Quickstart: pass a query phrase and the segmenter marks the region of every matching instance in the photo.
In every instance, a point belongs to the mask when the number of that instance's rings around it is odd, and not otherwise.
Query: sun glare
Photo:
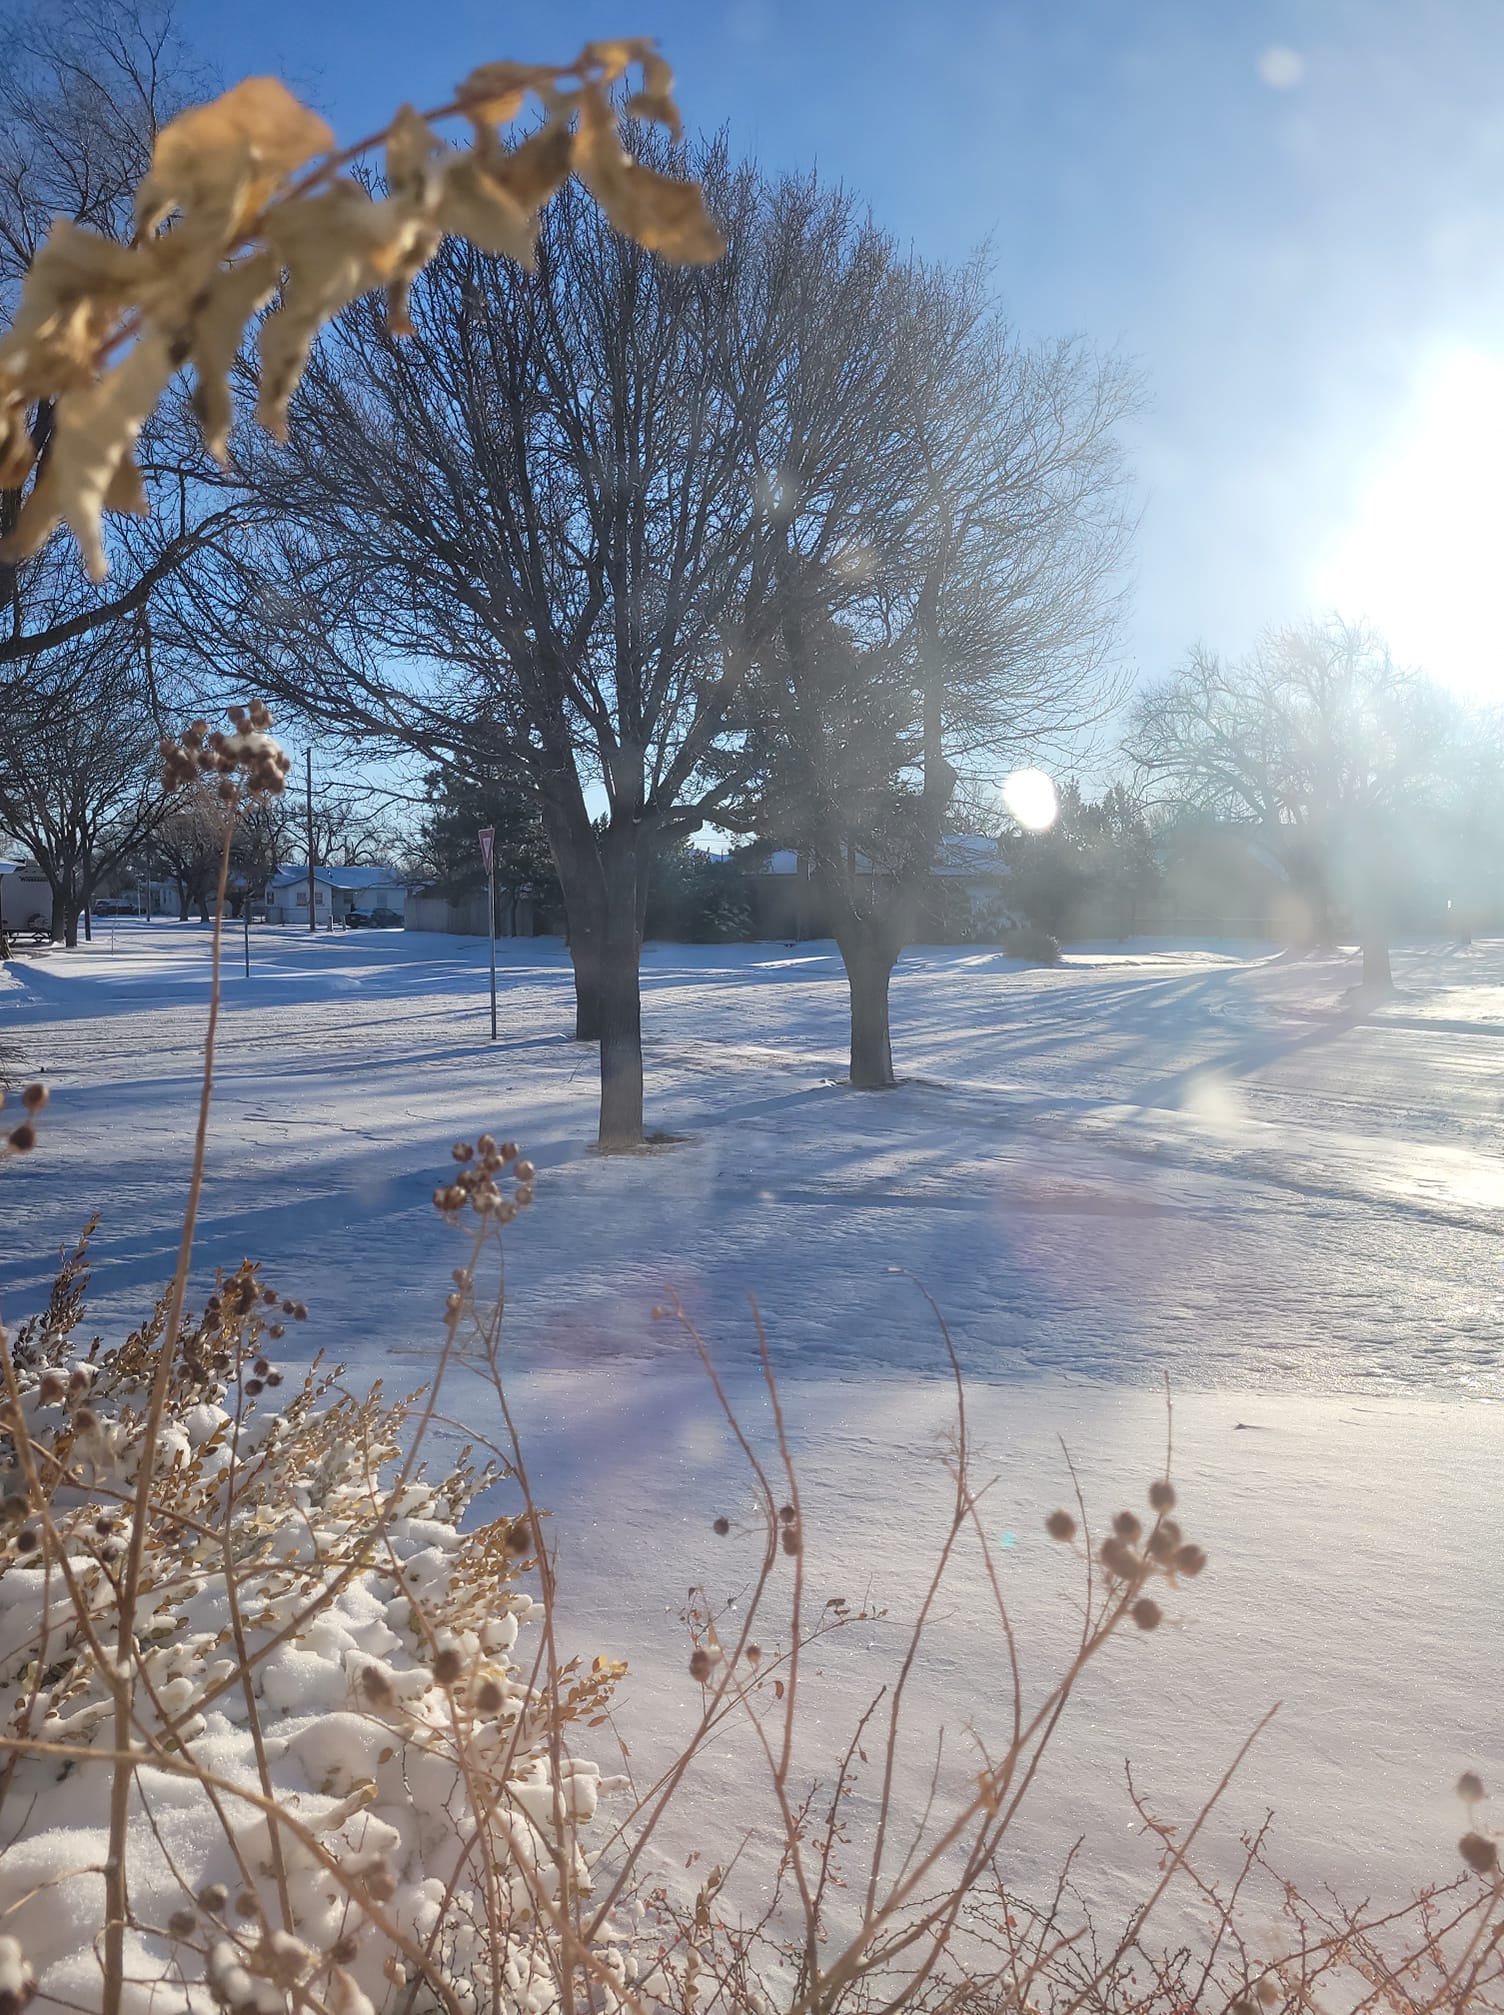
[[[1456,349],[1436,355],[1417,380],[1414,396],[1357,504],[1352,520],[1314,575],[1313,599],[1375,623],[1401,660],[1422,667],[1461,694],[1481,699],[1504,698],[1504,643],[1499,624],[1497,586],[1504,532],[1499,473],[1504,464],[1504,356]]]
[[[1044,832],[1054,823],[1058,809],[1058,798],[1053,780],[1042,770],[1029,768],[1012,772],[1002,784],[1002,797],[1006,809],[1022,828],[1030,832]]]

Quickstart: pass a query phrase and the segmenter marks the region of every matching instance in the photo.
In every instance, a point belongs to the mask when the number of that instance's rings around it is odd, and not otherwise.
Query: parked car
[[[369,921],[372,926],[378,928],[387,928],[402,927],[404,923],[403,914],[388,907],[378,906],[369,912]]]
[[[134,916],[138,911],[136,902],[128,897],[105,897],[95,900],[92,906],[93,915],[100,917],[111,917]]]
[[[343,927],[350,929],[371,927],[373,918],[373,912],[365,910],[352,908],[343,918]]]

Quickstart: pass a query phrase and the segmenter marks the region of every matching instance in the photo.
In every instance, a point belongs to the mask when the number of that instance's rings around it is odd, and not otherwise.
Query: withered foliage
[[[321,326],[357,297],[382,288],[392,331],[406,332],[408,288],[448,233],[530,267],[541,207],[575,173],[616,228],[676,263],[712,262],[725,249],[696,186],[636,163],[622,147],[612,90],[635,68],[642,83],[626,100],[627,113],[680,131],[671,72],[648,40],[590,42],[568,66],[486,63],[462,81],[451,104],[424,115],[405,105],[383,132],[339,154],[328,126],[274,78],[252,78],[170,122],[157,137],[150,170],[136,192],[136,237],[126,246],[60,218],[35,259],[12,326],[0,341],[0,490],[32,486],[2,556],[13,561],[33,555],[62,523],[73,529],[94,579],[108,571],[100,520],[105,509],[144,513],[148,507],[133,445],[176,373],[191,364],[196,380],[193,403],[206,446],[223,464],[234,414],[228,379],[249,322],[274,301],[257,329],[258,421],[279,439],[313,342]],[[339,171],[374,148],[384,149],[384,194]],[[469,124],[471,146],[453,148],[434,128],[450,116]],[[535,129],[514,142],[503,135],[531,106],[543,114]]]

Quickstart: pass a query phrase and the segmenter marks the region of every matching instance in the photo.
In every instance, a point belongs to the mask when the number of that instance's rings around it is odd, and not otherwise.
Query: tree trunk
[[[601,1093],[598,1147],[604,1151],[620,1151],[639,1147],[643,1139],[643,1102],[644,1084],[641,1036],[640,945],[633,922],[624,930],[610,932],[601,965],[598,998],[601,1014]]]
[[[591,914],[594,905],[584,901],[572,906],[567,893],[564,899],[567,945],[570,954],[575,993],[575,1040],[583,1042],[600,1041],[604,1022],[603,979],[603,927],[600,918]],[[561,890],[564,886],[564,876],[560,874]]]
[[[179,903],[179,922],[186,923],[189,919],[191,899],[189,891],[186,883],[180,881],[176,884]]]
[[[644,1130],[640,968],[641,942],[639,889],[646,865],[635,833],[613,835],[608,831],[603,840],[606,908],[598,974],[597,998],[600,1012],[601,1096],[598,1147],[604,1151],[621,1151],[641,1146]]]
[[[63,925],[63,942],[67,948],[76,948],[78,943],[80,910],[76,901],[71,901],[64,912]]]
[[[839,941],[847,977],[850,1000],[850,1083],[856,1089],[886,1089],[896,1084],[892,1058],[889,1017],[889,982],[895,958],[873,943],[855,943],[844,933]]]
[[[600,1040],[603,1019],[602,972],[606,917],[606,902],[599,843],[583,808],[552,806],[545,797],[542,808],[545,828],[559,881],[566,921],[566,940],[572,964],[576,1000],[575,1039],[581,1041]]]
[[[58,944],[64,941],[66,916],[68,905],[66,883],[59,881],[43,862],[43,871],[48,887],[51,900],[51,919],[49,929],[49,939],[51,943]]]
[[[1366,940],[1362,946],[1362,985],[1366,990],[1381,991],[1392,990],[1393,985],[1388,941]]]

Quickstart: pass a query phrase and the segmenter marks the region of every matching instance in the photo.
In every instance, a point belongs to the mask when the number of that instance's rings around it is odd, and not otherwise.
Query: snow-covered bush
[[[155,1457],[129,1644],[120,1645],[120,1617],[148,1394],[167,1304],[117,1350],[77,1347],[88,1260],[84,1241],[62,1268],[48,1311],[19,1332],[5,1356],[3,1547],[0,1557],[0,1828],[0,1921],[46,2002],[88,2008],[101,2005],[101,1874],[108,1861],[120,1681],[131,1681],[125,2006],[206,2009],[546,2009],[559,2004],[562,1969],[590,1975],[596,2005],[611,2006],[631,1958],[606,1925],[579,1951],[571,1927],[592,1881],[586,1841],[603,1783],[596,1765],[568,1752],[570,1730],[597,1714],[619,1669],[606,1660],[553,1684],[539,1640],[540,1600],[525,1586],[536,1549],[536,1516],[523,1511],[461,1531],[463,1516],[497,1473],[462,1456],[439,1483],[426,1477],[414,1453],[414,1402],[350,1394],[316,1373],[284,1388],[274,1357],[285,1323],[304,1313],[247,1262],[182,1329]]]
[[[908,2006],[918,2015],[1263,2015],[1366,2007],[1403,2015],[1504,2009],[1504,1878],[1475,1775],[1458,1783],[1469,1816],[1457,1879],[1402,1909],[1351,1910],[1280,1883],[1257,1842],[1231,1888],[1194,1857],[1221,1788],[1188,1823],[1138,1817],[1164,1844],[1155,1885],[1118,1934],[1093,1926],[1062,1879],[1052,1900],[1019,1896],[1003,1874],[1010,1830],[1083,1672],[1123,1634],[1160,1632],[1167,1601],[1183,1607],[1207,1567],[1165,1475],[1092,1537],[1083,1503],[1043,1520],[1065,1569],[1083,1574],[1080,1645],[1061,1671],[1026,1688],[999,1583],[1000,1658],[978,1704],[1003,1720],[980,1771],[934,1792],[922,1816],[858,1793],[851,1765],[870,1742],[883,1784],[910,1733],[899,1711],[951,1563],[964,1543],[991,1558],[970,1473],[963,1393],[949,1462],[955,1498],[927,1592],[896,1646],[892,1711],[854,1705],[852,1734],[829,1732],[806,1783],[804,1686],[824,1639],[873,1618],[813,1594],[804,1509],[770,1370],[773,1445],[763,1452],[737,1421],[705,1348],[677,1303],[659,1311],[697,1350],[745,1453],[760,1515],[738,1532],[754,1556],[750,1583],[718,1613],[694,1601],[685,1652],[702,1703],[649,1795],[596,1809],[602,1794],[627,1789],[573,1747],[603,1716],[620,1664],[560,1662],[553,1642],[553,1571],[517,1444],[428,1477],[418,1459],[453,1349],[490,1374],[510,1434],[499,1360],[502,1294],[477,1293],[477,1273],[533,1194],[535,1172],[514,1146],[461,1142],[434,1205],[463,1239],[434,1380],[411,1399],[351,1394],[317,1370],[284,1388],[276,1347],[304,1311],[246,1263],[178,1331],[140,1526],[133,1524],[152,1391],[171,1314],[168,1298],[118,1350],[81,1345],[87,1241],[63,1265],[48,1309],[1,1348],[0,1507],[0,2015],[27,2005],[109,2009],[108,1898],[116,1798],[124,1800],[118,2005],[133,2010],[500,2015],[859,2015]],[[713,1746],[722,1769],[737,1728],[749,1734],[743,1811],[770,1810],[761,1837],[697,1816],[698,1760]],[[1149,1917],[1173,1882],[1205,1902],[1203,1941],[1160,1952],[1147,1939]],[[845,1904],[851,1856],[873,1855],[866,1908]],[[466,1527],[491,1485],[518,1491],[514,1510]],[[695,1845],[687,1857],[645,1849],[688,1820]]]

